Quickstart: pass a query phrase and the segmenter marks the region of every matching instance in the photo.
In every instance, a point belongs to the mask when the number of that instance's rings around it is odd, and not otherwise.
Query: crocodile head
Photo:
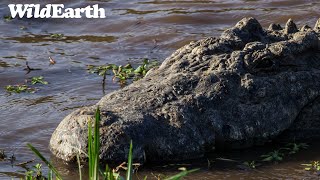
[[[131,139],[133,140],[135,160],[146,161],[165,160],[163,161],[181,160],[201,157],[207,152],[219,147],[241,148],[263,143],[275,137],[292,125],[302,109],[319,96],[320,83],[319,22],[313,30],[308,25],[299,29],[290,19],[283,29],[280,25],[272,24],[267,30],[262,28],[258,21],[253,18],[244,18],[232,28],[227,30],[219,37],[211,37],[191,43],[179,49],[164,61],[161,66],[148,72],[146,77],[122,89],[109,94],[102,98],[97,105],[79,109],[69,115],[62,121],[53,134],[50,143],[51,152],[64,160],[70,161],[74,159],[80,150],[86,152],[87,140],[88,119],[92,118],[96,107],[100,107],[102,111],[102,120],[100,124],[101,143],[100,158],[105,162],[120,162],[126,160]],[[80,155],[85,160],[85,154]]]

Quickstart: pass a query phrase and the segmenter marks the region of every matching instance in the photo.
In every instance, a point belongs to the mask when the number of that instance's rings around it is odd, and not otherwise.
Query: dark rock
[[[100,159],[107,162],[121,162],[126,160],[131,138],[134,145],[134,158],[141,161],[180,160],[203,157],[206,152],[211,151],[216,147],[242,148],[260,144],[276,137],[286,130],[290,136],[311,128],[319,131],[320,126],[319,119],[320,71],[319,34],[313,31],[299,31],[294,23],[290,19],[283,31],[264,30],[255,18],[244,18],[234,27],[225,31],[219,38],[209,38],[191,43],[179,49],[164,61],[160,67],[149,72],[146,77],[122,89],[109,94],[102,98],[98,104],[102,110]],[[87,129],[88,119],[92,118],[97,105],[79,109],[72,113],[63,120],[53,134],[50,143],[51,151],[57,156],[67,161],[74,160],[79,150],[86,152],[87,144]],[[319,133],[311,133],[309,137],[319,137]],[[81,157],[85,159],[83,153]]]

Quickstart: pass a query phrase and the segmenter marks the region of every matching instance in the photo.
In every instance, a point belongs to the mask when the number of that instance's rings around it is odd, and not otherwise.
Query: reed
[[[119,173],[115,172],[106,165],[105,171],[100,169],[101,165],[99,161],[100,142],[99,123],[101,119],[100,114],[100,110],[101,109],[97,108],[95,115],[94,125],[92,129],[92,123],[90,119],[88,126],[88,150],[89,180],[100,180],[101,178],[104,180],[132,180],[133,174],[133,164],[132,166],[133,157],[132,153],[133,149],[133,144],[131,140],[130,145],[128,157],[126,174],[126,178],[122,177]],[[36,177],[31,173],[27,173],[25,179],[27,180],[44,179],[53,180],[54,176],[58,180],[62,180],[62,177],[53,165],[34,147],[30,144],[26,144],[36,156],[37,156],[48,166],[49,170],[48,177]],[[166,178],[165,180],[178,180],[187,175],[199,169],[194,169],[192,170],[185,170],[171,177]],[[79,154],[77,158],[79,170],[79,179],[82,180],[81,166],[80,161]],[[143,178],[147,180],[147,177]]]

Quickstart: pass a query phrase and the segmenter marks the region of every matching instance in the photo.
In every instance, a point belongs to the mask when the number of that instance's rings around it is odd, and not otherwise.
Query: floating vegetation
[[[282,153],[278,150],[274,150],[274,151],[267,153],[269,154],[261,155],[262,159],[263,157],[262,161],[269,162],[278,162],[283,160],[284,154]]]
[[[5,87],[5,90],[10,93],[24,93],[22,92],[32,93],[36,92],[36,89],[32,88],[27,85],[23,84],[18,84],[20,85],[9,85]]]
[[[6,15],[2,17],[4,18],[3,19],[7,22],[12,21],[10,20],[14,20],[13,19],[11,15]]]
[[[282,148],[289,151],[288,153],[291,154],[295,154],[300,151],[304,149],[307,149],[308,147],[309,146],[305,143],[288,143],[285,148]]]
[[[60,39],[64,37],[64,34],[63,34],[53,33],[55,34],[51,34],[50,37],[56,39]]]
[[[35,155],[39,157],[49,168],[50,169],[49,171],[48,178],[46,179],[51,180],[53,179],[53,172],[56,177],[56,179],[60,180],[62,179],[61,176],[55,168],[41,153],[35,148],[30,144],[27,144],[27,145]]]
[[[20,26],[20,30],[27,30],[27,27],[25,26]]]
[[[262,164],[272,162],[277,163],[284,160],[285,157],[293,155],[304,149],[306,149],[310,146],[308,144],[304,143],[298,143],[292,142],[294,143],[289,143],[284,146],[286,147],[279,148],[279,149],[260,156],[263,159],[258,160],[248,161],[246,161],[239,165],[239,167],[248,169],[255,169],[259,166],[264,165]],[[308,166],[307,164],[303,164],[303,165]]]
[[[30,93],[35,93],[37,90],[35,88],[28,86],[30,85],[25,84],[20,84],[16,85],[9,85],[5,87],[5,90],[10,93],[25,93],[23,92]],[[27,83],[28,81],[32,84],[31,85],[40,84],[47,85],[48,83],[49,82],[45,81],[43,76],[40,76],[36,77],[32,77],[31,80],[26,80]]]
[[[134,80],[138,80],[142,78],[146,75],[149,70],[159,65],[157,60],[150,61],[149,59],[144,59],[141,65],[136,68],[135,68],[130,64],[124,65],[126,66],[111,64],[98,66],[90,65],[86,66],[89,73],[93,73],[98,74],[98,75],[103,77],[103,83],[105,83],[106,75],[113,74],[113,81],[118,80],[119,83],[123,85],[127,83],[127,80],[131,79]]]
[[[7,62],[3,61],[0,60],[0,67],[6,68],[11,67]]]
[[[263,158],[262,161],[269,162],[277,162],[282,161],[285,155],[291,155],[295,154],[304,149],[307,149],[308,147],[309,146],[305,143],[298,143],[292,142],[294,143],[287,143],[285,147],[278,149],[280,150],[275,150],[267,154],[260,156]]]
[[[133,149],[132,140],[130,143],[127,166],[126,169],[126,178],[122,177],[118,171],[111,169],[107,164],[105,170],[100,170],[99,155],[100,148],[99,139],[99,133],[100,111],[98,107],[95,114],[94,126],[92,129],[92,123],[93,122],[89,121],[88,126],[88,155],[89,167],[88,165],[89,171],[89,180],[99,180],[99,177],[104,177],[101,179],[108,180],[131,180],[133,177],[133,155],[132,153]],[[29,148],[33,151],[33,153],[41,159],[49,168],[48,178],[43,176],[41,164],[34,165],[34,170],[27,171],[25,177],[26,180],[30,180],[43,179],[53,180],[54,177],[59,180],[62,180],[62,177],[53,165],[34,147],[30,144],[27,144]],[[165,180],[179,180],[183,177],[189,174],[198,170],[199,169],[188,170],[185,168],[180,168],[181,172],[171,177],[166,178]],[[79,169],[79,179],[82,180],[81,167],[79,155],[77,157]],[[147,177],[143,178],[146,180]]]
[[[32,170],[30,170],[26,172],[26,176],[25,179],[28,180],[35,180],[46,179],[42,174],[42,164],[37,163],[39,164],[34,165]]]
[[[255,169],[256,168],[256,164],[255,161],[246,161],[242,164],[251,169]]]
[[[154,60],[155,61],[149,61],[148,59],[144,59],[142,65],[138,66],[134,71],[135,74],[141,77],[141,78],[145,76],[149,70],[153,68],[158,66],[158,61]]]
[[[32,77],[31,82],[32,85],[36,84],[40,84],[47,85],[48,83],[48,82],[44,80],[43,76],[39,76],[37,77]]]
[[[305,166],[304,170],[309,171],[314,171],[318,174],[320,174],[320,161],[312,161],[311,163],[307,164],[300,164],[304,166]]]

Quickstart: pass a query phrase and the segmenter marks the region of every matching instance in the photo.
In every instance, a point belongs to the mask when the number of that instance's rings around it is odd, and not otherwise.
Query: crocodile
[[[256,145],[261,145],[280,136],[286,138],[320,138],[320,52],[319,48],[320,18],[313,29],[306,25],[299,28],[290,18],[283,28],[278,24],[272,24],[265,30],[255,18],[249,17],[241,20],[233,27],[224,31],[219,37],[210,37],[190,43],[177,50],[158,67],[150,70],[144,78],[118,90],[104,96],[96,105],[80,108],[65,117],[53,133],[49,144],[52,154],[66,161],[73,161],[80,152],[87,152],[88,121],[94,117],[95,110],[99,106],[101,110],[100,133],[100,159],[104,162],[121,162],[126,161],[128,155],[130,140],[134,141],[133,156],[135,161],[143,162],[188,160],[204,157],[208,152],[212,152],[217,148],[246,148]],[[86,160],[85,153],[80,153],[81,159]]]

